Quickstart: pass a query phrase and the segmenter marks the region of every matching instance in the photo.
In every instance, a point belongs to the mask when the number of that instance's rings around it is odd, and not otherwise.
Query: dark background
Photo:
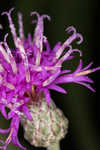
[[[47,14],[51,16],[51,22],[45,21],[45,33],[51,44],[52,48],[56,42],[60,41],[64,42],[67,37],[65,31],[66,27],[71,25],[75,26],[78,32],[82,33],[84,38],[84,42],[79,46],[75,44],[74,46],[82,50],[83,54],[83,58],[84,66],[88,64],[91,60],[95,61],[93,66],[100,66],[100,54],[99,56],[100,48],[100,11],[99,2],[96,0],[0,0],[0,14],[4,11],[8,11],[10,8],[15,7],[15,10],[13,14],[13,19],[15,24],[18,31],[17,12],[21,11],[23,15],[24,29],[26,36],[28,32],[33,33],[34,29],[33,25],[31,24],[32,20],[32,17],[30,17],[30,11],[37,11],[41,14]],[[93,93],[86,88],[79,85],[73,84],[68,84],[63,86],[69,93],[66,95],[51,91],[52,97],[59,108],[61,108],[66,116],[69,120],[69,131],[65,139],[61,141],[61,150],[67,149],[70,150],[100,150],[100,118],[99,116],[100,112],[99,97],[100,71],[92,74],[91,77],[94,81],[93,87],[96,89],[96,93]],[[4,36],[9,30],[8,21],[6,16],[0,16],[0,24],[2,24],[4,28],[0,33],[0,41],[2,41]],[[26,146],[28,150],[43,149],[41,148],[36,148],[32,146],[26,141],[24,140],[23,135],[23,130],[20,126],[19,133],[19,138],[22,144]],[[65,68],[70,65],[74,70],[78,64],[79,60],[77,55],[75,60],[64,64]],[[3,119],[0,113],[0,127],[7,128],[10,122]],[[8,150],[20,150],[20,148],[13,146],[11,143],[8,147]],[[12,39],[9,39],[8,43],[12,45]],[[74,67],[73,64],[77,64]]]

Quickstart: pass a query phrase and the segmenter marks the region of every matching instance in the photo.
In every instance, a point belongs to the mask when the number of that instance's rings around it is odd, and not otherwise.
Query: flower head
[[[32,16],[36,15],[37,17],[35,33],[33,38],[29,33],[27,39],[24,35],[22,19],[22,14],[18,12],[19,34],[18,38],[15,27],[12,20],[11,15],[13,8],[8,12],[3,12],[2,15],[8,15],[9,25],[13,38],[15,46],[14,50],[10,49],[7,43],[8,32],[5,36],[3,42],[0,42],[0,110],[3,115],[6,119],[11,119],[11,123],[10,128],[6,130],[0,129],[0,133],[9,133],[9,135],[3,146],[0,146],[1,149],[6,149],[8,144],[12,141],[12,143],[24,149],[25,149],[19,142],[17,136],[20,121],[21,117],[24,113],[29,120],[32,120],[32,117],[29,111],[28,105],[30,101],[34,100],[38,100],[40,93],[43,92],[46,98],[47,103],[50,104],[50,89],[52,89],[62,93],[66,93],[66,91],[57,84],[63,83],[67,83],[72,82],[76,83],[81,84],[89,88],[90,90],[94,91],[94,90],[89,83],[93,82],[87,75],[97,70],[100,70],[100,66],[94,69],[90,69],[91,63],[86,67],[82,69],[82,59],[79,65],[75,72],[71,73],[68,69],[62,71],[62,65],[64,61],[67,61],[73,58],[72,53],[78,52],[82,57],[82,54],[80,50],[72,48],[71,44],[74,40],[79,39],[77,44],[81,44],[83,40],[82,35],[78,33],[75,28],[71,26],[71,27],[67,28],[66,32],[68,33],[72,32],[72,35],[62,44],[59,42],[55,45],[53,49],[51,50],[47,37],[43,35],[44,29],[43,22],[46,17],[50,21],[50,16],[44,15],[40,16],[37,12],[32,12],[31,15]],[[7,114],[5,109],[6,107],[10,109],[10,111],[7,116]],[[69,50],[64,54],[63,53],[66,48]],[[45,46],[45,51],[44,49]]]

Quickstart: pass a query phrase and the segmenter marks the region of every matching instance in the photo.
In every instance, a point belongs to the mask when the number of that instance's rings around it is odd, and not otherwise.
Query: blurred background
[[[38,0],[0,0],[0,14],[4,11],[8,11],[10,8],[15,7],[15,11],[13,13],[13,19],[15,23],[18,32],[17,11],[21,11],[23,15],[24,30],[26,37],[29,32],[33,34],[35,25],[32,25],[32,17],[30,17],[30,11],[36,11],[41,14],[45,13],[51,16],[51,22],[45,21],[45,35],[47,36],[52,48],[58,40],[59,41],[64,42],[68,36],[66,35],[65,30],[68,26],[72,25],[75,26],[78,32],[83,33],[84,41],[81,45],[77,45],[74,41],[73,47],[80,49],[83,53],[83,60],[84,66],[93,60],[94,62],[94,66],[100,66],[100,54],[99,56],[100,48],[100,13],[99,2],[96,0]],[[99,97],[100,71],[92,74],[91,77],[94,81],[94,87],[97,93],[93,93],[86,88],[79,85],[73,84],[62,85],[69,93],[66,95],[51,91],[52,97],[58,107],[62,109],[69,121],[69,131],[65,138],[61,142],[61,150],[67,149],[68,150],[100,150],[100,120],[99,113],[100,115],[99,101]],[[0,16],[0,22],[3,26],[3,30],[0,33],[0,41],[2,41],[5,34],[10,31],[9,29],[7,17],[5,16]],[[19,132],[19,137],[21,144],[25,145],[28,150],[44,150],[44,148],[36,148],[32,146],[24,139],[23,134],[23,130],[21,126]],[[78,65],[79,61],[78,55],[76,55],[75,59],[68,62],[64,63],[64,68],[73,68],[73,72]],[[7,128],[11,122],[4,120],[0,114],[0,128]],[[14,144],[10,144],[6,150],[19,150],[21,149],[12,145]],[[12,39],[10,36],[8,42],[13,48]],[[0,135],[1,139],[4,135]]]

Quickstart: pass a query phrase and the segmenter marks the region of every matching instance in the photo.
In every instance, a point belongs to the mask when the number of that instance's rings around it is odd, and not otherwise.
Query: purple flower
[[[1,149],[6,149],[8,144],[11,142],[16,145],[24,149],[25,149],[19,142],[17,136],[20,121],[23,114],[24,113],[29,120],[32,120],[32,117],[29,112],[28,105],[29,101],[39,96],[42,91],[46,98],[47,103],[50,104],[50,89],[52,89],[62,93],[67,93],[64,89],[59,86],[60,83],[67,83],[72,82],[76,83],[81,84],[87,87],[91,90],[94,91],[90,84],[94,82],[86,75],[100,69],[100,66],[94,69],[90,69],[92,62],[86,67],[82,69],[82,61],[80,58],[80,63],[78,67],[75,72],[71,73],[71,70],[65,69],[67,70],[62,70],[62,66],[63,62],[75,58],[71,55],[75,52],[78,52],[82,57],[82,54],[80,50],[72,48],[71,44],[74,40],[79,39],[77,44],[81,44],[83,40],[81,34],[77,33],[76,29],[72,26],[67,28],[66,32],[68,33],[72,32],[72,35],[62,44],[59,42],[55,45],[53,49],[51,50],[47,37],[43,35],[44,29],[43,22],[46,17],[50,21],[50,16],[44,15],[40,16],[37,12],[31,12],[31,16],[37,15],[37,19],[36,24],[37,24],[33,38],[29,32],[27,39],[25,38],[23,28],[22,18],[22,14],[18,12],[19,32],[19,37],[17,36],[16,31],[11,16],[12,9],[8,12],[3,12],[2,15],[7,15],[8,17],[10,29],[12,34],[15,46],[15,49],[10,49],[7,43],[8,32],[5,36],[3,42],[0,42],[0,110],[3,116],[7,119],[11,119],[11,124],[9,129],[0,129],[0,133],[10,133],[5,143],[2,142],[3,146],[0,146]],[[7,114],[5,109],[6,107],[10,109],[10,111],[7,116]],[[67,47],[68,51],[64,54],[64,51]]]

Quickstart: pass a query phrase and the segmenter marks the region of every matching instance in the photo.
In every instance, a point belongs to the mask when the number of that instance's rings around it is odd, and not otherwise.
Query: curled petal
[[[57,50],[56,55],[57,60],[59,58],[66,47],[70,46],[70,45],[72,42],[73,41],[77,38],[81,39],[76,43],[79,44],[83,41],[83,38],[81,34],[77,33],[75,28],[72,26],[66,29],[66,30],[69,34],[69,32],[73,32],[73,33],[64,43],[64,44]]]
[[[81,44],[83,42],[83,38],[81,34],[76,32],[76,29],[72,26],[70,27],[69,27],[65,30],[69,33],[72,32],[73,33],[71,37],[69,37],[69,39],[65,42],[68,44],[72,43],[71,42],[77,38],[79,38],[79,42],[78,40],[77,44]]]
[[[72,49],[74,50],[71,49],[62,57],[61,58],[59,61],[61,63],[68,59],[71,54],[75,52],[77,52],[81,55],[79,56],[82,56],[82,52],[81,51],[77,49]]]
[[[39,16],[39,12],[38,14],[35,10],[33,13],[32,11],[30,15],[32,16],[36,15],[39,20],[40,14]]]
[[[51,19],[50,16],[49,16],[45,14],[40,17],[43,19],[47,18],[50,22]]]
[[[81,44],[83,42],[83,38],[81,34],[77,33],[76,37],[80,40],[76,43],[78,44]]]
[[[5,14],[9,16],[10,14],[11,16],[12,11],[16,8],[12,8],[8,11],[10,12],[4,12],[0,15],[5,15]]]
[[[12,8],[8,11],[10,12],[4,12],[0,15],[7,15],[8,17],[10,27],[12,34],[14,38],[15,45],[16,45],[16,41],[15,41],[17,37],[15,28],[11,18],[11,14],[14,9],[15,8]]]
[[[73,52],[78,52],[80,54],[80,58],[82,56],[82,52],[81,51],[77,49],[73,49]]]
[[[65,31],[67,31],[67,33],[73,32],[73,34],[76,34],[76,29],[72,26],[68,27]]]

